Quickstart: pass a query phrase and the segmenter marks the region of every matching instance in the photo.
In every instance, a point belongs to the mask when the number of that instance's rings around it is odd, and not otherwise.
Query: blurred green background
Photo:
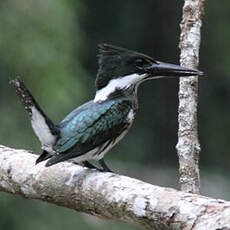
[[[9,0],[0,2],[0,109],[1,115],[0,144],[18,148],[30,149],[40,154],[40,145],[32,130],[25,111],[8,82],[17,76],[21,76],[44,110],[53,121],[59,121],[69,112],[82,103],[92,98],[95,94],[94,81],[97,70],[97,44],[104,42],[136,50],[147,54],[165,62],[178,63],[179,52],[178,45],[180,29],[181,12],[183,1],[140,0],[114,1],[100,0],[96,1],[70,0]],[[202,40],[200,54],[200,69],[204,71],[208,77],[200,79],[199,86],[199,134],[202,151],[200,156],[201,190],[202,194],[225,199],[230,199],[229,167],[230,163],[230,137],[229,122],[230,108],[229,104],[230,90],[230,38],[229,19],[230,1],[207,1],[202,31]],[[144,83],[139,89],[139,111],[134,124],[127,137],[106,156],[106,161],[114,171],[141,179],[150,183],[178,188],[178,164],[175,146],[177,142],[177,132],[178,80],[172,79],[163,79]],[[0,229],[9,230],[20,230],[31,229],[35,230],[84,229],[142,229],[113,221],[103,221],[74,211],[37,201],[31,201],[12,195],[0,193]]]

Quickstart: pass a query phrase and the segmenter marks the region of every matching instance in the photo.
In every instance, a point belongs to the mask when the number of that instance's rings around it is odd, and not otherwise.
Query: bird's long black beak
[[[171,64],[157,61],[145,70],[149,73],[148,79],[149,78],[166,77],[178,77],[193,76],[197,76],[195,75],[202,76],[203,74],[203,72],[194,69],[188,68],[179,65]]]

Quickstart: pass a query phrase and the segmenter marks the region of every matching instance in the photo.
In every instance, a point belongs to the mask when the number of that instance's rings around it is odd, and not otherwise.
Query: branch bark
[[[44,167],[44,163],[34,165],[37,156],[29,151],[13,149],[0,145],[0,191],[8,192],[14,194],[18,194],[30,199],[36,199],[52,203],[96,216],[111,219],[115,219],[143,226],[150,229],[194,229],[230,229],[230,202],[210,198],[194,194],[177,191],[173,189],[156,186],[131,178],[110,173],[103,173],[66,162],[55,165],[51,167]]]
[[[198,77],[180,78],[179,97],[179,106],[178,113],[179,111],[178,120],[179,124],[177,149],[179,160],[179,170],[181,189],[183,191],[195,193],[200,193],[199,159],[200,147],[198,138],[197,123],[198,86]],[[204,10],[204,4],[205,0],[185,0],[183,8],[183,14],[181,24],[181,33],[179,46],[181,50],[180,58],[180,62],[182,66],[190,67],[196,69],[197,69],[199,62],[200,31],[202,24],[202,18]]]

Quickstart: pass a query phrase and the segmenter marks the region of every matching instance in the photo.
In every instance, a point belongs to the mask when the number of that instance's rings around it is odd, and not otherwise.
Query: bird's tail
[[[57,126],[47,117],[29,91],[24,84],[18,77],[17,79],[11,80],[10,83],[14,88],[18,97],[24,105],[26,110],[28,111],[33,129],[35,133],[38,137],[42,145],[43,149],[48,151],[50,153],[49,149],[52,145],[59,133],[59,130]]]
[[[41,116],[45,116],[44,112],[42,111],[40,107],[31,94],[24,84],[23,81],[18,78],[17,79],[11,80],[10,83],[14,88],[15,90],[17,95],[23,104],[24,104],[25,108],[28,112],[30,116],[31,118],[32,116],[32,107],[34,107],[43,115]]]

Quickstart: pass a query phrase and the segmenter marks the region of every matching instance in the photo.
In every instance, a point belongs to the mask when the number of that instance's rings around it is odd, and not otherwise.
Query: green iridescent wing
[[[107,102],[94,104],[90,104],[90,108],[83,110],[75,116],[70,119],[66,123],[61,129],[60,139],[59,139],[54,147],[56,154],[60,156],[60,158],[66,159],[76,157],[89,151],[94,148],[103,144],[108,140],[114,139],[120,135],[127,127],[129,124],[127,118],[129,112],[131,108],[131,103],[127,100],[123,100],[119,100],[111,101]],[[65,156],[64,158],[63,153]]]

